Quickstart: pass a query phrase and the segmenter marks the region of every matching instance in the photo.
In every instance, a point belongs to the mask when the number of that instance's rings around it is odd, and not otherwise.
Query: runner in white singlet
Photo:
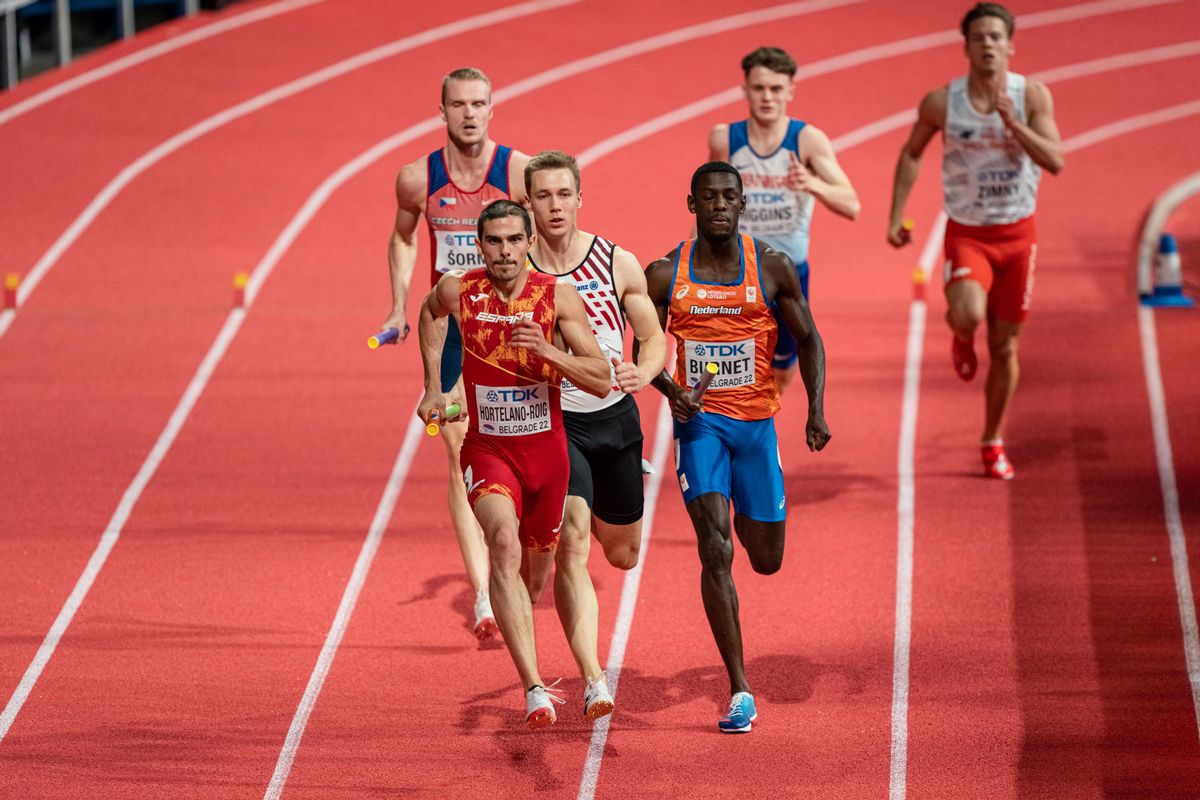
[[[808,253],[811,219],[816,199],[837,215],[853,220],[861,209],[855,190],[839,164],[827,135],[817,127],[788,117],[788,104],[794,97],[795,62],[784,50],[761,46],[742,60],[749,115],[746,120],[714,126],[709,136],[709,160],[727,162],[737,168],[742,177],[747,207],[741,218],[740,230],[788,255],[795,265],[804,297],[808,299],[809,271]],[[772,363],[781,391],[794,378],[798,345],[782,321]]]
[[[545,151],[531,158],[523,176],[538,236],[528,255],[531,268],[573,285],[583,300],[592,332],[613,366],[612,389],[605,397],[594,397],[563,381],[561,397],[570,463],[570,481],[559,546],[555,554],[555,599],[565,630],[574,631],[569,643],[585,683],[584,714],[592,720],[611,712],[614,704],[598,659],[598,606],[587,566],[591,532],[595,534],[612,566],[629,570],[637,564],[641,540],[643,506],[642,435],[638,409],[631,394],[645,387],[664,367],[667,343],[647,291],[644,275],[636,257],[606,239],[577,229],[576,218],[581,202],[579,168],[574,158],[560,151]],[[531,563],[529,584],[532,597],[538,597],[548,577],[549,559],[540,564]],[[636,364],[623,360],[626,318],[640,347]]]

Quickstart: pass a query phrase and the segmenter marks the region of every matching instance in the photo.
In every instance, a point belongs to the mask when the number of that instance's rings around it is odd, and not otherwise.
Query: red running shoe
[[[973,346],[973,339],[961,339],[956,333],[952,337],[952,356],[954,368],[958,376],[965,381],[971,381],[977,369],[977,361]]]
[[[1013,479],[1015,472],[1011,463],[1007,458],[1002,444],[982,445],[981,452],[985,476],[992,479],[1009,480]]]

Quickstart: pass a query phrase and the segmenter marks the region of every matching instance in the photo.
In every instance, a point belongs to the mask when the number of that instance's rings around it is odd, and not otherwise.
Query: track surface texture
[[[927,304],[913,302],[909,279],[940,210],[939,143],[931,144],[909,206],[916,246],[897,252],[884,242],[892,171],[909,122],[866,127],[913,109],[924,92],[966,71],[957,25],[965,3],[852,0],[745,4],[568,0],[518,4],[321,0],[175,48],[0,122],[5,163],[0,205],[0,267],[27,278],[20,306],[0,327],[0,705],[0,796],[18,798],[840,798],[1049,798],[1068,800],[1200,798],[1199,664],[1188,664],[1200,533],[1200,311],[1138,312],[1133,253],[1144,211],[1165,188],[1200,168],[1200,17],[1192,0],[1021,1],[1012,70],[1047,77],[1069,150],[1065,172],[1041,182],[1037,290],[1021,343],[1022,377],[1005,436],[1017,480],[989,483],[977,471],[982,382],[965,385],[952,374],[936,251]],[[600,737],[580,714],[582,689],[548,592],[535,609],[541,671],[567,690],[556,726],[524,731],[522,696],[507,651],[469,636],[472,597],[446,510],[443,448],[412,425],[422,374],[415,342],[373,353],[362,346],[389,306],[385,251],[398,167],[444,142],[436,117],[440,76],[469,62],[486,70],[497,93],[491,137],[529,153],[556,147],[584,158],[582,228],[608,236],[647,263],[671,250],[690,226],[684,196],[712,125],[746,115],[737,94],[692,107],[740,84],[739,58],[762,43],[786,47],[802,66],[792,113],[829,133],[863,203],[856,223],[814,212],[812,306],[827,349],[830,447],[815,456],[804,447],[804,390],[793,386],[777,419],[790,509],[785,565],[775,576],[754,575],[739,547],[735,568],[748,668],[761,713],[750,736],[718,735],[729,688],[701,606],[695,539],[678,491],[658,394],[639,395],[648,458],[658,452],[641,572],[617,572],[593,549],[602,660],[620,660],[616,710]],[[0,112],[139,51],[272,4],[252,1],[136,37],[0,94]],[[1172,217],[1190,290],[1200,290],[1200,200]],[[1156,424],[1142,348],[1150,335],[1164,401]],[[1165,500],[1158,423],[1166,433],[1179,518]],[[230,311],[234,273],[253,272],[247,309]],[[409,318],[427,289],[423,232]]]

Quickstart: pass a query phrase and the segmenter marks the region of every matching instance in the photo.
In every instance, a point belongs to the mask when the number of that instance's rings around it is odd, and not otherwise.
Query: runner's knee
[[[640,552],[639,543],[621,543],[605,548],[605,555],[610,565],[622,570],[629,570],[634,568],[638,563]]]
[[[715,532],[699,534],[699,543],[698,547],[702,568],[706,571],[717,573],[730,573],[733,559],[733,541]]]

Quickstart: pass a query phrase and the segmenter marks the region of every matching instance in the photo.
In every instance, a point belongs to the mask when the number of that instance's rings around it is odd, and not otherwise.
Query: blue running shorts
[[[778,329],[777,340],[771,366],[776,369],[788,369],[796,363],[798,359],[797,342],[780,317],[777,311],[773,309]],[[807,260],[795,265],[804,298],[808,301],[809,293],[809,265]]]
[[[717,492],[732,500],[735,512],[761,522],[779,522],[786,518],[786,504],[782,469],[773,418],[749,421],[735,419],[715,412],[701,412],[686,423],[674,422],[675,458],[678,479],[685,504],[704,493]]]
[[[463,355],[463,344],[461,334],[456,319],[449,315],[447,333],[441,356],[441,370],[442,392],[447,393],[453,389],[462,373]]]

